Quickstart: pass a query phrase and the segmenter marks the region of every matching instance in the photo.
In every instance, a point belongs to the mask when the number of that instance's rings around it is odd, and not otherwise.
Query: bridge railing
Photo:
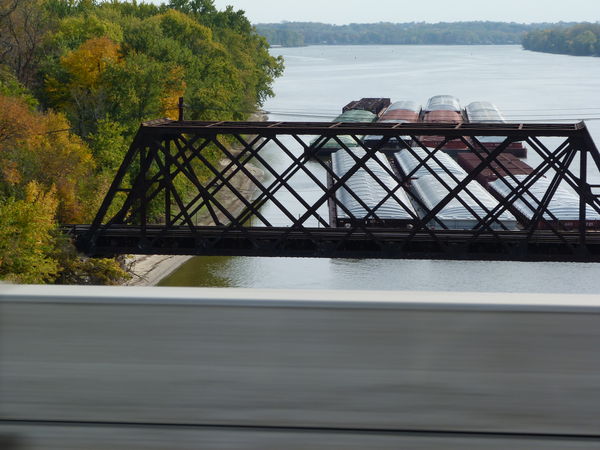
[[[600,184],[600,155],[584,124],[436,124],[252,122],[201,122],[160,120],[143,123],[111,186],[92,225],[74,227],[81,248],[91,254],[138,253],[346,257],[527,259],[592,261],[600,257],[600,201],[596,192]],[[530,169],[517,174],[502,155],[527,151]],[[472,167],[461,175],[447,162],[449,155],[471,155]],[[476,182],[484,177],[488,181],[495,179],[495,188],[489,192]],[[409,168],[396,157],[402,152],[409,158]],[[561,215],[565,203],[571,208],[570,216]]]

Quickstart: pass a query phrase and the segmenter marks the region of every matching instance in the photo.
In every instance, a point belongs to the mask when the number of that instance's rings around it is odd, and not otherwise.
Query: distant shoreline
[[[582,55],[556,51],[550,51],[527,48],[522,44],[309,44],[311,45],[293,46],[273,45],[269,48],[273,50],[278,49],[289,49],[315,47],[341,47],[345,46],[360,47],[392,46],[413,47],[417,46],[420,47],[432,47],[436,46],[453,47],[471,47],[484,46],[488,47],[507,46],[519,46],[525,51],[529,51],[537,53],[541,53],[566,56],[581,57],[589,57],[596,58],[600,57],[600,54],[586,54]]]
[[[361,47],[388,46],[406,46],[404,47],[413,46],[425,47],[442,46],[449,47],[468,46],[472,47],[477,46],[523,46],[520,43],[516,44],[332,44],[322,43],[320,44],[313,44],[292,46],[284,45],[270,45],[270,49],[293,48],[302,48],[324,46],[332,47],[336,47],[351,46],[356,47],[363,46]]]
[[[290,48],[317,45],[522,45],[525,38],[533,33],[544,33],[549,29],[561,31],[579,27],[600,26],[592,24],[564,23],[529,23],[478,21],[465,21],[461,22],[446,22],[430,23],[420,22],[398,23],[385,22],[375,23],[354,23],[346,25],[336,25],[314,22],[263,23],[254,25],[256,32],[265,37],[270,45]]]

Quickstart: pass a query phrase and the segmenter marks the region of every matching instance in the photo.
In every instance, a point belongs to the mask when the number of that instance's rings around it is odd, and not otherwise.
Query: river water
[[[301,48],[281,48],[271,50],[274,55],[283,55],[286,61],[286,73],[273,85],[276,96],[264,105],[272,121],[327,121],[333,119],[344,105],[351,100],[363,97],[389,97],[393,100],[410,99],[425,103],[431,95],[451,94],[460,98],[463,105],[479,100],[487,100],[497,104],[510,121],[560,121],[600,117],[600,58],[554,55],[524,51],[518,46],[314,46]],[[199,257],[191,260],[160,284],[167,286],[326,289],[418,290],[508,292],[600,293],[600,265],[564,263],[472,262],[393,260],[346,260],[294,258]],[[587,124],[596,143],[600,143],[600,120],[588,120]]]

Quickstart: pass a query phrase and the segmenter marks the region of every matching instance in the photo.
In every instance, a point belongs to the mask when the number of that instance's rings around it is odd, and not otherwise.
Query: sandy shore
[[[183,264],[193,257],[192,256],[178,255],[174,256],[166,255],[128,255],[125,261],[125,265],[132,278],[124,284],[131,286],[154,286],[174,272]],[[235,217],[243,210],[245,204],[230,190],[224,187],[215,198]],[[249,178],[242,173],[238,173],[231,179],[231,183],[237,192],[244,194],[245,198],[250,199],[254,196],[258,188]],[[263,179],[264,175],[263,171],[255,166],[249,164],[245,167],[259,181]],[[207,216],[199,218],[199,224],[206,225],[212,225],[212,220]],[[260,121],[265,121],[267,116],[262,113],[258,113],[249,120]],[[227,158],[220,161],[220,166],[225,167],[230,162]],[[218,214],[220,220],[224,220],[223,214]]]

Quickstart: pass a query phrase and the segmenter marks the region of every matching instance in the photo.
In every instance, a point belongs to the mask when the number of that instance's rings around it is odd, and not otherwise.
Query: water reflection
[[[289,258],[211,257],[198,257],[189,261],[179,270],[162,282],[161,286],[232,287],[241,288],[300,289],[331,289],[449,291],[570,293],[596,294],[600,292],[600,282],[597,265],[573,263],[538,263],[479,261],[384,260]]]

